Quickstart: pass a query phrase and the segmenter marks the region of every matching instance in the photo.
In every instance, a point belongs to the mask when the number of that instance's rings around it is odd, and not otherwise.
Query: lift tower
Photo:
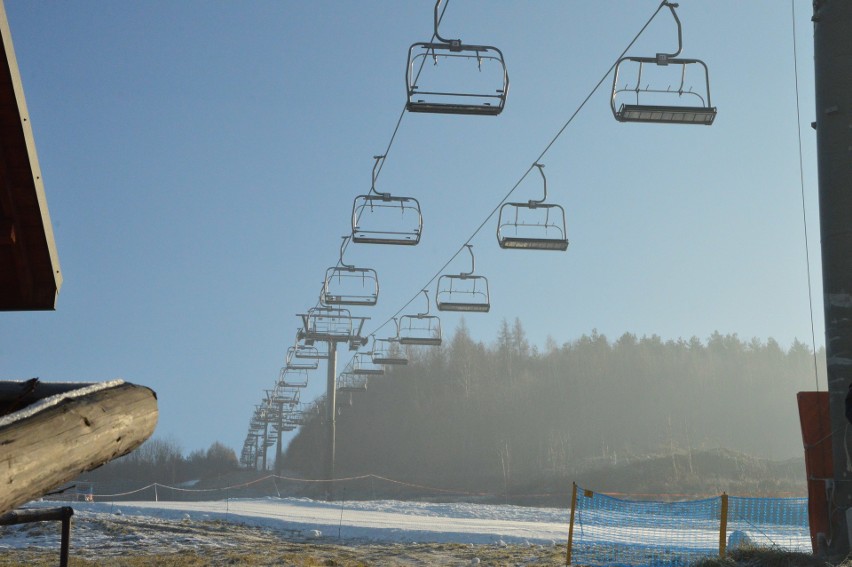
[[[852,506],[852,464],[849,460],[850,448],[847,438],[844,400],[852,377],[852,3],[848,0],[813,0],[816,119],[825,329],[827,368],[834,473],[833,486],[828,486],[831,533],[827,534],[830,557],[845,557],[850,549],[845,511]]]
[[[324,466],[326,484],[326,500],[332,500],[334,492],[336,427],[337,345],[341,343],[348,343],[351,351],[366,344],[367,340],[362,333],[364,323],[370,318],[352,316],[348,309],[329,306],[311,308],[307,313],[298,315],[302,318],[303,326],[297,334],[297,340],[304,341],[306,345],[311,346],[316,342],[324,342],[328,344],[327,369],[326,417],[326,450]]]

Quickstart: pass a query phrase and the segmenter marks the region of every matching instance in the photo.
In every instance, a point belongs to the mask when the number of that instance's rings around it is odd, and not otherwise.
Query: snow
[[[307,499],[270,497],[261,499],[237,499],[195,502],[75,502],[72,535],[75,547],[98,548],[102,538],[122,539],[129,544],[141,544],[143,536],[122,525],[134,520],[154,525],[168,522],[186,524],[201,521],[217,521],[287,531],[297,540],[332,539],[365,542],[412,543],[527,544],[552,545],[566,540],[569,515],[568,510],[511,506],[465,504],[439,504],[393,501],[320,502]],[[0,532],[0,550],[33,546],[58,546],[59,530],[48,525],[28,524]],[[64,504],[59,502],[34,502],[26,507],[50,507]],[[96,530],[82,527],[111,524],[112,528]]]
[[[64,400],[73,399],[83,397],[99,391],[117,387],[124,384],[124,380],[119,379],[109,381],[91,384],[80,383],[79,388],[44,398],[18,411],[6,415],[0,418],[0,427],[5,427],[17,421],[27,419],[40,412],[57,405]],[[73,386],[76,383],[65,383]]]
[[[407,544],[442,543],[476,544],[503,547],[508,545],[541,546],[563,545],[567,539],[570,510],[565,509],[458,503],[423,503],[386,500],[366,501],[323,502],[308,499],[267,497],[259,499],[233,499],[214,501],[184,502],[171,501],[75,502],[71,504],[75,512],[71,538],[76,549],[108,549],[115,554],[121,553],[121,547],[174,550],[201,546],[232,548],[243,545],[256,529],[271,530],[292,541]],[[27,524],[1,529],[0,534],[0,550],[33,547],[57,547],[59,543],[59,527],[48,524]],[[637,535],[611,522],[598,541],[612,541]],[[777,526],[777,536],[794,528],[797,541],[804,549],[810,545],[806,526]],[[54,507],[62,502],[33,502],[26,507]],[[242,530],[242,540],[229,537],[229,530]],[[591,526],[586,525],[586,537],[591,536]],[[760,533],[771,539],[774,534]],[[655,537],[649,529],[648,537]]]

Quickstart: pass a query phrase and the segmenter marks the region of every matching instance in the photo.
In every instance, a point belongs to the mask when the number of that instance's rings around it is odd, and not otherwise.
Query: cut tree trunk
[[[149,388],[116,380],[93,384],[78,384],[79,388],[60,388],[65,391],[37,401],[19,410],[0,417],[0,514],[35,498],[39,497],[76,477],[136,448],[154,432],[158,417],[156,394]],[[25,385],[30,383],[7,383],[0,384],[0,393],[4,388],[14,390],[13,384]]]

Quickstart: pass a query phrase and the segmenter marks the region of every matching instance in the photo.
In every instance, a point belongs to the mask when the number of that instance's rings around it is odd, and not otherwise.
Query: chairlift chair
[[[372,353],[356,353],[352,360],[350,372],[357,375],[383,375],[384,371],[383,367],[373,362],[372,357]]]
[[[308,340],[332,342],[344,342],[357,337],[361,337],[361,333],[364,323],[370,317],[353,317],[348,309],[334,307],[320,306],[309,309],[307,313],[298,315],[302,318],[303,325],[298,338]]]
[[[549,250],[566,251],[568,246],[567,232],[564,209],[559,204],[549,204],[544,202],[547,198],[547,182],[543,172],[543,164],[535,163],[544,181],[544,196],[539,200],[530,200],[526,203],[504,203],[499,210],[497,236],[499,247],[506,249]]]
[[[337,391],[342,392],[362,392],[367,390],[367,376],[354,374],[350,372],[343,372],[338,376],[337,387]]]
[[[280,370],[277,386],[281,388],[303,388],[307,387],[309,378],[309,370],[304,368],[295,368],[288,366],[286,366]]]
[[[378,277],[376,271],[370,268],[361,268],[343,263],[343,254],[347,243],[351,235],[345,235],[340,250],[340,257],[338,265],[327,269],[321,296],[321,304],[328,306],[346,305],[363,306],[374,306],[377,302],[379,290]]]
[[[300,388],[289,386],[283,386],[279,385],[276,389],[276,392],[273,398],[273,402],[280,405],[286,405],[291,407],[299,403],[300,397]]]
[[[421,291],[425,295],[427,303],[427,308],[426,312],[413,315],[404,315],[399,319],[398,332],[398,340],[401,345],[409,345],[440,346],[442,342],[442,335],[440,322],[440,318],[429,314],[430,308],[430,302],[428,293],[425,289]]]
[[[416,198],[393,196],[389,193],[380,193],[375,188],[378,166],[386,156],[374,156],[375,161],[373,169],[371,190],[368,194],[356,196],[352,211],[352,242],[358,243],[375,244],[414,245],[419,243],[422,231],[422,216],[419,203]]]
[[[397,329],[397,336],[385,339],[374,339],[372,354],[372,360],[374,364],[389,365],[408,365],[408,358],[399,346],[398,329],[398,321],[394,319]]]
[[[286,368],[296,370],[304,369],[305,370],[313,370],[319,367],[319,358],[315,356],[298,356],[299,347],[291,346],[288,349],[285,359],[285,364]],[[304,347],[307,348],[313,348],[314,352],[317,350],[313,347]]]
[[[306,412],[302,406],[293,409],[285,416],[285,420],[287,424],[297,426],[304,425],[307,419],[306,416]]]
[[[437,0],[434,11],[434,37],[437,41],[415,43],[409,48],[406,81],[408,97],[406,108],[412,112],[478,115],[499,115],[504,108],[509,88],[509,81],[503,54],[497,47],[463,44],[460,39],[445,39],[438,33],[439,17],[439,7],[442,0]],[[459,75],[465,79],[464,84],[458,85]]]
[[[298,359],[307,359],[324,360],[328,358],[328,353],[327,348],[323,345],[317,346],[314,340],[309,341],[298,338],[304,336],[304,330],[300,327],[297,331],[296,341],[294,345],[295,349],[294,353],[294,357]]]
[[[488,280],[484,276],[474,275],[475,267],[475,260],[472,250],[472,245],[466,244],[471,257],[471,272],[463,272],[457,275],[442,275],[438,280],[436,294],[436,304],[439,311],[486,312],[490,311],[490,302]]]
[[[678,39],[678,50],[673,54],[659,53],[654,57],[623,57],[617,61],[614,75],[611,102],[611,109],[614,116],[619,122],[633,122],[712,125],[716,116],[716,108],[711,105],[709,74],[706,64],[698,59],[677,58],[682,49],[682,34],[681,23],[675,11],[677,4],[664,1],[659,8],[668,7],[677,25]],[[692,81],[697,82],[697,89],[687,84]],[[625,77],[627,81],[619,87],[619,80]]]

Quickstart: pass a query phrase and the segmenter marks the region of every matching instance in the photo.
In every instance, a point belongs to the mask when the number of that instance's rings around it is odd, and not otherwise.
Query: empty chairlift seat
[[[359,375],[384,375],[384,370],[382,366],[373,362],[372,357],[372,353],[356,353],[353,359],[350,372]]]
[[[348,372],[342,372],[339,376],[337,382],[337,390],[340,392],[362,392],[367,390],[367,385],[368,377],[364,375],[359,375]]]
[[[374,364],[387,365],[407,365],[408,359],[405,353],[399,346],[398,327],[398,321],[394,321],[397,323],[397,336],[385,339],[375,339],[372,354],[372,360]]]
[[[499,115],[504,108],[509,87],[509,81],[503,53],[493,46],[463,44],[460,39],[443,39],[438,32],[440,0],[436,1],[434,13],[434,36],[438,41],[414,43],[409,49],[406,81],[408,98],[406,108],[411,112],[480,115]]]
[[[474,275],[475,267],[475,261],[472,250],[472,245],[466,245],[471,257],[471,272],[464,272],[457,275],[443,275],[438,279],[436,295],[436,304],[439,311],[486,312],[490,311],[490,299],[488,281],[484,276]]]
[[[313,351],[318,352],[316,348],[312,347],[302,347],[306,349],[312,349],[312,351],[308,351],[306,350],[300,353],[300,348],[293,346],[288,348],[287,354],[285,358],[285,365],[287,369],[300,370],[312,370],[318,368],[319,362],[319,358],[313,355]]]
[[[510,249],[545,250],[566,251],[568,247],[567,229],[564,210],[559,204],[549,204],[544,202],[547,197],[547,183],[543,171],[543,164],[535,163],[544,181],[544,197],[540,200],[531,200],[526,203],[504,203],[501,207],[499,212],[497,234],[498,243],[501,248]]]
[[[309,370],[302,368],[293,368],[288,366],[281,369],[279,376],[278,386],[284,388],[303,388],[307,387],[309,378]]]
[[[374,269],[357,267],[343,263],[343,254],[350,235],[345,235],[340,250],[340,257],[338,265],[327,269],[321,296],[321,304],[328,306],[346,305],[353,306],[371,306],[376,305],[379,291],[379,284],[377,274]]]
[[[611,109],[614,116],[619,122],[633,122],[712,125],[716,116],[716,108],[711,105],[709,74],[706,64],[702,60],[678,58],[682,48],[681,23],[675,11],[676,4],[665,2],[659,8],[668,7],[677,25],[678,37],[678,50],[671,54],[659,53],[654,57],[624,57],[618,60],[615,69],[611,99]]]
[[[375,188],[378,167],[385,156],[375,156],[371,189],[369,193],[357,196],[353,203],[352,216],[352,241],[356,243],[404,245],[415,245],[419,243],[422,232],[422,216],[419,202],[413,197],[394,196],[389,193],[379,193]]]
[[[413,315],[404,315],[399,319],[398,332],[398,341],[402,345],[440,346],[442,342],[442,334],[440,318],[429,314],[430,308],[429,304],[430,302],[427,290],[422,290],[427,302],[427,308],[426,312]]]
[[[299,340],[312,341],[345,342],[361,336],[363,326],[368,317],[353,317],[348,309],[322,306],[311,308],[307,313],[298,315],[302,318],[303,325],[297,336]]]

